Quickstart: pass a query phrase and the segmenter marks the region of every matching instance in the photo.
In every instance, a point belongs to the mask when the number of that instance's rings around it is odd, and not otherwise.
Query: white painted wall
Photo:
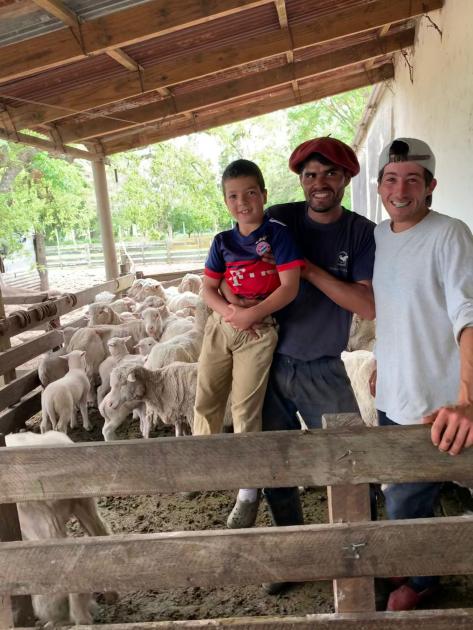
[[[371,218],[379,221],[381,213],[379,202],[374,202],[372,194],[359,194],[360,185],[368,185],[371,192],[376,185],[376,161],[382,146],[395,137],[417,137],[423,139],[431,146],[437,160],[436,175],[438,186],[434,193],[432,207],[439,211],[461,219],[473,230],[473,0],[445,0],[444,6],[440,11],[430,12],[429,16],[442,32],[442,38],[424,16],[419,22],[415,45],[409,57],[413,70],[413,84],[410,79],[409,70],[400,54],[397,58],[395,66],[395,78],[384,91],[379,104],[358,150],[365,171],[360,178],[364,184],[357,185],[353,182],[353,208]],[[362,205],[368,205],[365,212]]]

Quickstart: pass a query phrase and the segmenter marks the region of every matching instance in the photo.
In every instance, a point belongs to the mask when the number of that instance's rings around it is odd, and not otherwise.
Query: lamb
[[[88,419],[87,402],[90,386],[85,370],[85,351],[74,350],[60,358],[68,362],[69,372],[60,379],[49,384],[43,391],[41,397],[42,415],[41,432],[46,433],[49,421],[54,429],[67,433],[68,424],[74,429],[76,422],[76,405],[80,410],[84,427],[88,432],[93,428]]]
[[[104,346],[100,337],[93,328],[78,328],[73,333],[69,341],[66,346],[66,352],[70,352],[73,350],[85,350],[86,373],[89,379],[90,385],[90,402],[95,403],[96,401],[95,387],[99,371],[99,366],[106,357],[106,352]],[[64,330],[65,341],[69,335],[69,329]]]
[[[343,352],[341,356],[351,382],[364,424],[371,427],[378,425],[377,414],[374,401],[369,389],[369,378],[375,365],[375,361],[373,353],[365,350],[359,350],[351,352]]]
[[[202,280],[200,276],[196,274],[187,273],[182,279],[180,284],[178,288],[178,293],[183,293],[189,291],[198,295],[202,287]]]
[[[179,336],[185,334],[193,329],[193,322],[187,319],[179,318],[173,319],[168,319],[165,324],[163,333],[160,337],[160,341],[168,341],[174,337]]]
[[[176,362],[155,371],[152,371],[144,367],[128,366],[119,367],[114,369],[111,378],[111,390],[108,396],[108,407],[114,410],[118,409],[124,402],[145,402],[149,411],[155,416],[159,417],[165,424],[174,424],[177,436],[191,433],[193,422],[195,397],[197,377],[197,363]]]
[[[61,348],[55,352],[50,351],[42,357],[38,366],[38,376],[44,388],[49,384],[63,377],[67,373],[68,369],[67,362],[62,359],[66,352],[64,348]]]
[[[125,313],[126,312],[130,312],[136,304],[134,300],[128,297],[116,300],[114,294],[107,291],[103,291],[95,296],[94,302],[101,302],[106,304],[112,308],[117,314]]]
[[[159,296],[154,295],[146,297],[142,303],[137,305],[135,309],[135,313],[140,313],[145,309],[149,307],[160,308],[166,304],[166,300]]]
[[[138,342],[134,347],[135,351],[136,349],[141,356],[147,357],[150,353],[152,349],[157,343],[156,339],[152,337],[145,337]]]
[[[65,499],[53,501],[22,502],[17,504],[18,513],[23,541],[66,538],[66,523],[75,516],[89,536],[104,536],[110,533],[106,524],[98,513],[96,502],[93,498]],[[43,623],[48,623],[53,626],[65,624],[92,624],[92,611],[94,600],[91,593],[56,593],[52,595],[32,595],[32,601],[35,614]],[[73,442],[66,434],[55,431],[49,431],[41,435],[30,432],[6,435],[5,440],[8,447],[68,445]]]
[[[110,374],[113,368],[117,366],[121,359],[127,356],[131,356],[127,350],[126,343],[131,337],[111,337],[107,344],[110,356],[106,357],[99,367],[99,372],[101,383],[97,390],[97,402],[99,406],[104,397],[110,388]]]

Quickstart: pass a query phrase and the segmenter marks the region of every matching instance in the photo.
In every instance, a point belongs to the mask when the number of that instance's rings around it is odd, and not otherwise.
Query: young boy
[[[273,354],[277,341],[277,331],[271,314],[285,306],[296,297],[299,286],[300,271],[304,263],[284,224],[264,215],[267,194],[263,176],[258,166],[251,161],[240,159],[227,166],[222,176],[222,185],[226,206],[237,223],[233,229],[216,234],[206,262],[203,286],[203,296],[206,304],[214,310],[207,323],[199,362],[194,422],[194,435],[214,434],[221,431],[227,400],[231,390],[231,406],[235,433],[261,431],[261,412]],[[253,525],[258,507],[258,489],[240,489],[236,503],[227,521],[228,527],[247,527]],[[220,294],[219,288],[223,277],[234,296],[230,298],[231,304]],[[239,305],[239,298],[253,299],[253,306],[245,308]],[[262,261],[262,257],[270,252],[277,264]]]

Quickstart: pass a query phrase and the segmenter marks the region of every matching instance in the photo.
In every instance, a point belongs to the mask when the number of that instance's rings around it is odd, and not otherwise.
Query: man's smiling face
[[[332,165],[324,165],[316,160],[312,160],[306,163],[300,175],[300,181],[309,209],[316,213],[327,213],[334,209],[339,210],[346,186],[348,185],[350,178],[340,166]]]

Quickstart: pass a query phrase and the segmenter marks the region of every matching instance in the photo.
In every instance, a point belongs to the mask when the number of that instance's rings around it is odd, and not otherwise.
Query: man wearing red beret
[[[297,298],[276,315],[279,325],[279,341],[273,360],[263,413],[263,430],[300,429],[299,413],[309,428],[320,428],[322,413],[357,412],[358,407],[340,355],[347,345],[352,316],[356,312],[362,319],[374,319],[375,313],[371,282],[375,248],[373,235],[375,224],[364,217],[342,207],[341,202],[350,179],[359,173],[359,164],[353,149],[331,136],[308,140],[296,148],[289,159],[289,168],[299,175],[305,201],[282,204],[270,207],[268,213],[288,226],[306,261]],[[274,524],[281,526],[302,524],[303,516],[297,488],[271,488],[264,491]],[[265,585],[267,593],[279,593],[286,584]]]

